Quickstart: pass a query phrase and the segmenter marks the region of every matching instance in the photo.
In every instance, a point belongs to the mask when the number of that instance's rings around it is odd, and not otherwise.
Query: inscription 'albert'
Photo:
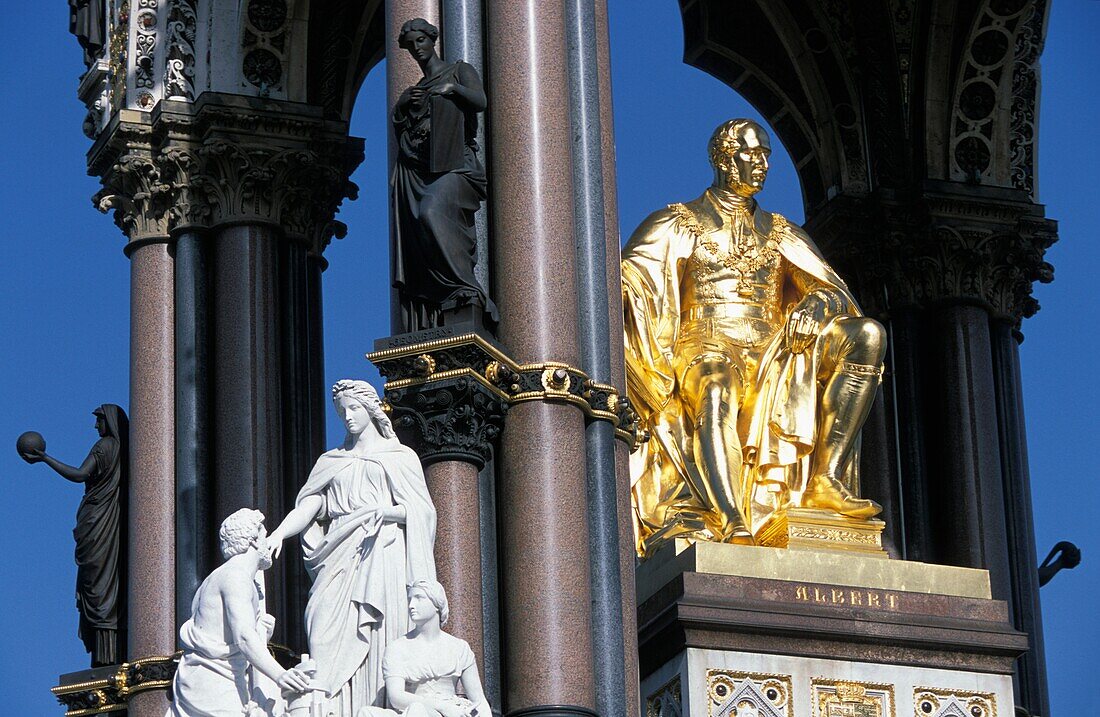
[[[798,585],[795,589],[795,599],[801,602],[832,605],[844,605],[860,607],[867,607],[894,610],[899,608],[899,596],[895,593],[857,588],[844,588]]]

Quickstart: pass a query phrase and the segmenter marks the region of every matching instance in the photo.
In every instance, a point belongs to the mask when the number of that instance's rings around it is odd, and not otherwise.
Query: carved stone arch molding
[[[716,0],[680,0],[685,36],[685,62],[718,78],[740,93],[765,117],[792,156],[801,181],[805,205],[809,211],[841,192],[863,194],[872,189],[863,106],[850,66],[857,54],[851,12],[846,2],[811,3],[803,0],[727,2]]]
[[[934,9],[933,30],[929,43],[930,71],[928,77],[929,109],[926,144],[930,175],[935,178],[1024,190],[1035,200],[1037,109],[1039,86],[1038,60],[1044,43],[1049,0],[983,0],[971,14],[963,14],[951,2],[939,2]]]
[[[385,53],[385,16],[383,0],[313,0],[310,4],[308,76],[308,102],[322,107],[327,116],[347,121],[351,115],[359,89],[368,72],[380,62]]]
[[[244,0],[240,17],[240,67],[241,87],[252,90],[260,96],[304,102],[306,94],[306,38],[308,30],[310,0]]]

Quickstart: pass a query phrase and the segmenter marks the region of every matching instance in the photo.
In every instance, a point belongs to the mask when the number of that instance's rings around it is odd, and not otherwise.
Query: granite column
[[[216,519],[211,510],[210,460],[209,367],[210,334],[208,290],[210,247],[202,229],[188,229],[177,234],[175,241],[175,326],[176,532],[176,628],[189,618],[193,595],[204,578],[219,562],[214,541],[217,532]]]
[[[573,137],[574,214],[577,268],[578,335],[582,369],[595,381],[624,387],[620,370],[617,385],[612,370],[613,352],[622,366],[622,311],[618,269],[619,247],[609,246],[607,221],[617,222],[613,198],[609,213],[607,203],[605,174],[614,175],[614,164],[606,160],[603,122],[610,122],[609,76],[609,66],[601,66],[600,44],[607,45],[606,25],[598,29],[596,5],[606,10],[603,0],[567,0],[566,10]],[[625,609],[624,587],[634,583],[623,574],[624,557],[631,556],[633,539],[624,541],[619,521],[630,518],[628,487],[618,481],[615,428],[606,421],[590,420],[586,427],[586,447],[593,603],[600,607],[592,612],[593,641],[602,648],[594,653],[595,670],[601,677],[596,683],[597,712],[608,717],[635,715],[636,701],[628,698],[637,692],[637,676],[631,673],[636,659],[626,660],[625,636],[637,634],[634,627],[624,622],[624,613],[633,614],[633,609]],[[633,591],[625,591],[633,607]]]
[[[554,361],[576,366],[581,358],[575,328],[577,313],[573,202],[574,198],[570,117],[560,109],[570,105],[564,4],[519,0],[487,1],[489,88],[493,135],[490,157],[493,170],[490,209],[493,217],[495,270],[502,280],[497,300],[501,310],[499,336],[515,359],[524,363]],[[571,405],[534,400],[510,408],[499,455],[504,677],[504,709],[508,715],[590,715],[595,708],[595,681],[591,629],[591,595],[584,414]]]
[[[127,246],[131,264],[130,428],[129,558],[129,660],[165,656],[175,653],[175,496],[174,295],[173,261],[167,238],[133,241]],[[130,717],[162,717],[168,705],[163,691],[155,690],[134,695],[127,710]]]
[[[241,507],[262,510],[273,528],[287,511],[284,490],[287,472],[283,368],[279,314],[281,307],[279,288],[281,231],[262,223],[243,223],[217,228],[214,247],[213,297],[214,311],[213,370],[213,507],[216,525]],[[277,621],[273,642],[287,644],[287,611],[268,606]],[[287,586],[283,573],[290,560],[280,560],[265,576],[268,586]]]
[[[626,384],[623,330],[620,234],[617,207],[616,164],[611,75],[610,40],[606,0],[594,0],[596,60],[599,88],[600,128],[601,139],[607,302],[610,369],[609,384],[625,389]],[[622,603],[622,629],[624,650],[625,706],[627,715],[639,714],[639,674],[637,632],[637,604],[635,592],[635,553],[629,465],[630,448],[623,441],[615,441],[615,460],[617,524],[619,532],[620,584]]]
[[[942,417],[937,438],[941,447],[935,480],[932,486],[932,504],[941,507],[932,514],[932,525],[940,561],[955,565],[989,570],[993,598],[1011,601],[1011,589],[995,385],[991,369],[993,364],[989,314],[984,307],[966,304],[944,306],[934,317],[939,351],[940,400],[937,413]]]
[[[1008,321],[994,320],[992,327],[993,363],[1000,431],[1001,452],[1012,591],[1013,619],[1016,628],[1028,634],[1031,649],[1020,658],[1017,679],[1018,698],[1032,715],[1049,715],[1049,703],[1036,551],[1020,372],[1017,332]]]

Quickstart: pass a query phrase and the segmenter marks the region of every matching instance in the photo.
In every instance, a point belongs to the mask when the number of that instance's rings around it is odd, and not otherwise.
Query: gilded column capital
[[[902,306],[929,306],[952,301],[984,305],[993,316],[1016,325],[1037,312],[1040,304],[1032,295],[1034,282],[1048,283],[1053,280],[1054,267],[1045,260],[1045,252],[1057,239],[1057,222],[1043,217],[1043,207],[1010,190],[987,192],[968,187],[952,192],[949,186],[935,186],[911,202],[879,197],[835,200],[807,223],[821,238],[822,248],[850,284],[867,310],[879,316]]]
[[[287,238],[320,255],[334,236],[343,237],[347,228],[335,218],[343,199],[357,197],[357,187],[348,179],[362,159],[362,141],[347,136],[346,124],[323,119],[315,107],[268,101],[260,108],[247,107],[240,98],[205,94],[194,103],[164,101],[156,113],[115,121],[93,149],[89,162],[89,172],[102,176],[103,188],[94,198],[101,211],[114,210],[116,222],[134,242],[169,236],[184,229],[209,228],[240,223],[263,223],[278,226]]]

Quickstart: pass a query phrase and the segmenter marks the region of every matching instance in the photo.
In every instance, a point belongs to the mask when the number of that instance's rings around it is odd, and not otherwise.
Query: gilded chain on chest
[[[778,250],[777,232],[783,224],[779,222],[773,222],[773,227],[763,245],[759,243],[752,227],[751,214],[729,222],[732,227],[726,249],[714,238],[714,234],[708,234],[684,204],[669,205],[682,224],[696,239],[692,258],[698,266],[708,267],[725,266],[736,278],[736,291],[741,297],[753,296],[753,278],[760,269],[775,261],[779,255]],[[712,282],[697,282],[712,291],[716,289]]]

